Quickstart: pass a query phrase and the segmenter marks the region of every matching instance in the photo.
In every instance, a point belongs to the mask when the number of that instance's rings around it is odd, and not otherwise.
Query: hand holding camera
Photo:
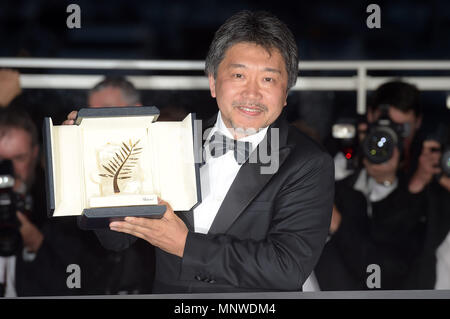
[[[25,247],[28,252],[36,253],[39,249],[43,241],[44,237],[41,231],[30,221],[26,215],[20,212],[17,212],[17,217],[21,224],[19,228],[20,233],[22,237],[23,242],[23,246]]]
[[[15,179],[13,165],[10,160],[1,160],[0,163],[0,256],[9,256],[13,255],[24,246],[30,252],[37,252],[41,245],[44,237],[38,228],[31,222],[27,216],[31,215],[31,202],[22,194],[15,192],[13,189]]]
[[[438,166],[441,155],[440,151],[432,151],[436,148],[440,148],[440,144],[436,141],[431,140],[427,140],[423,142],[422,152],[418,161],[418,167],[411,180],[409,184],[409,191],[412,193],[417,193],[421,192],[426,185],[430,182],[435,174],[439,174],[441,172],[441,168]]]

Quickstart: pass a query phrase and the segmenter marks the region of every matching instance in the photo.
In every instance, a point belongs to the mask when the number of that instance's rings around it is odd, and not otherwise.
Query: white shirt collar
[[[239,141],[250,142],[251,144],[251,151],[253,151],[259,144],[264,138],[267,132],[268,128],[268,126],[266,127],[261,129],[256,133],[239,139]],[[223,121],[220,110],[218,113],[216,122],[210,133],[208,137],[208,139],[217,131],[218,131],[229,138],[234,139],[233,135],[231,133]]]

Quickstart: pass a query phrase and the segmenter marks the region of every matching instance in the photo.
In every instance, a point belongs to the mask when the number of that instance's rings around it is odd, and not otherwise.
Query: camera
[[[437,149],[432,149],[432,151],[442,151],[441,159],[439,164],[443,174],[448,177],[450,177],[450,130],[447,126],[440,122],[434,132],[428,135],[427,139],[434,140],[440,143],[441,147]]]
[[[395,148],[396,146],[401,153],[402,151],[404,138],[410,134],[411,130],[410,125],[407,123],[399,124],[401,123],[396,123],[390,119],[388,113],[389,105],[380,105],[379,107],[381,114],[378,120],[374,123],[369,123],[366,137],[362,142],[362,152],[367,159],[372,163],[377,164],[383,163],[391,159]]]
[[[16,212],[20,211],[28,216],[31,209],[31,202],[23,195],[13,191],[15,181],[13,165],[10,160],[0,160],[0,256],[10,256],[15,254],[22,246],[22,239],[19,231],[20,221],[17,219]]]

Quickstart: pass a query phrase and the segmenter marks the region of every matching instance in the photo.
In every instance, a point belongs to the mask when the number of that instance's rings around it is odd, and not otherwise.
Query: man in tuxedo
[[[97,235],[105,247],[117,250],[125,248],[139,236],[156,247],[156,269],[153,293],[179,293],[267,291],[299,291],[316,264],[326,239],[330,222],[334,190],[334,166],[331,157],[312,140],[287,123],[282,112],[286,104],[287,93],[295,84],[298,72],[297,48],[293,35],[285,24],[269,13],[242,11],[229,18],[216,33],[206,59],[206,69],[212,97],[216,98],[219,110],[216,116],[202,125],[205,130],[205,163],[200,170],[202,202],[191,211],[174,213],[169,203],[161,200],[168,208],[161,220],[130,217],[110,223],[111,230],[97,231]],[[244,151],[240,153],[235,150],[223,149],[219,141],[228,141],[227,145],[241,146]],[[263,161],[258,155],[264,147],[272,162]],[[67,125],[74,119],[69,117]]]

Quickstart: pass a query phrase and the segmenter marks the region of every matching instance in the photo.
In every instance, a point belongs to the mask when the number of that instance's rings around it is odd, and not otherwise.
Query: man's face
[[[0,137],[0,159],[8,159],[12,161],[14,169],[15,181],[14,190],[17,191],[21,190],[23,186],[30,187],[34,177],[34,172],[38,155],[38,145],[32,145],[32,140],[30,134],[24,130],[19,128],[9,128],[3,137]]]
[[[91,94],[88,99],[88,106],[93,108],[102,107],[110,107],[114,106],[119,107],[128,106],[129,104],[125,100],[121,91],[119,88],[111,87],[106,87]]]
[[[421,117],[416,116],[413,110],[407,111],[409,112],[404,112],[394,107],[390,106],[388,112],[389,118],[393,121],[398,124],[408,124],[410,131],[408,136],[404,140],[404,144],[405,148],[409,148],[410,145],[414,137],[416,131],[420,128],[421,124]],[[381,115],[379,110],[374,110],[376,111],[368,112],[368,122],[375,122]]]
[[[215,80],[213,75],[209,75],[209,81],[211,94],[217,101],[224,123],[228,128],[245,130],[250,129],[256,130],[266,127],[275,121],[286,104],[288,76],[283,58],[277,49],[273,49],[269,52],[261,46],[252,43],[242,42],[234,45],[227,50],[224,58],[219,65]]]

